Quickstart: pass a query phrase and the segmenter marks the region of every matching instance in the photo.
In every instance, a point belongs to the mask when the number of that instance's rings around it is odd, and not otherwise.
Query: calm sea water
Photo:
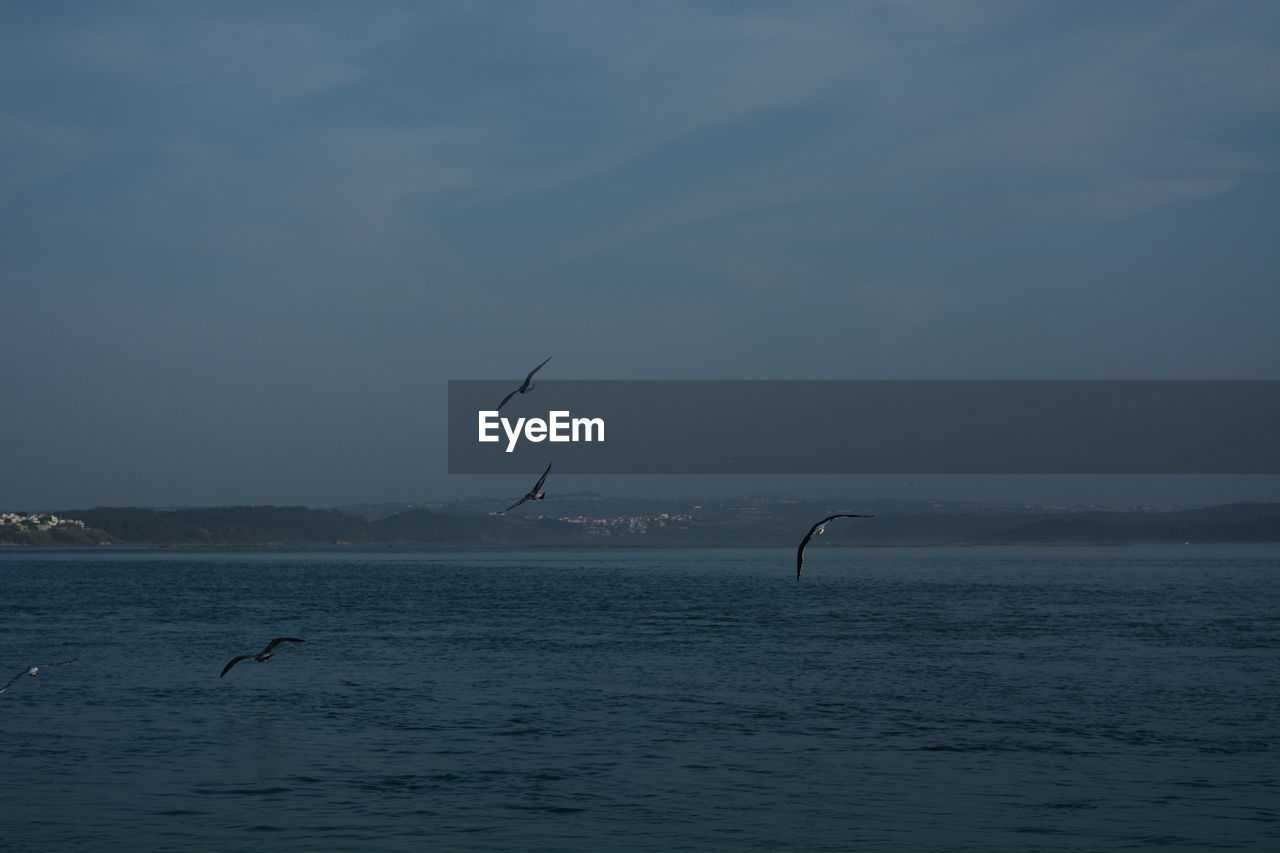
[[[78,662],[23,679],[0,697],[0,846],[7,850],[537,850],[937,850],[1280,849],[1280,546],[966,549],[810,549],[803,581],[795,582],[790,550],[318,553],[0,550],[0,676],[34,663],[78,656]],[[220,680],[225,662],[281,634],[305,638],[265,664],[247,661]]]

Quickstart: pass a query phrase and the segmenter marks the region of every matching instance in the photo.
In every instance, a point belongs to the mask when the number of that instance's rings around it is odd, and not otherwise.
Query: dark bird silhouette
[[[797,553],[797,581],[799,579],[803,562],[805,548],[813,537],[824,533],[826,525],[834,519],[843,517],[856,518],[875,517],[870,515],[840,513],[829,516],[812,526],[799,545]]]
[[[73,663],[78,659],[72,659],[66,661],[46,663],[31,666],[14,676],[4,687],[0,687],[0,693],[4,693],[7,689],[17,682],[24,676],[36,677],[41,667],[56,666],[63,666]]]
[[[295,642],[300,643],[305,641],[301,639],[285,637],[281,637],[271,640],[265,648],[260,652],[255,654],[237,656],[227,663],[220,675],[220,677],[224,676],[237,664],[242,660],[253,659],[259,662],[265,662],[269,660],[273,657],[273,651],[278,644],[285,642]]]
[[[514,504],[497,514],[503,515],[527,501],[545,499],[545,494],[541,490],[551,468],[552,463],[549,463],[546,469],[531,491]]]
[[[549,357],[531,371],[520,386],[508,394],[502,401],[497,408],[498,412],[517,394],[524,394],[536,386],[532,381],[534,374],[550,361],[552,357]]]

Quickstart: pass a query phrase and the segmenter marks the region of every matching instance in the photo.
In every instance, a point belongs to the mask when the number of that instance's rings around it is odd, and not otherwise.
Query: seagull
[[[797,581],[799,579],[803,562],[804,552],[807,545],[814,536],[823,534],[828,523],[834,519],[843,517],[858,518],[875,517],[871,515],[851,514],[840,513],[832,515],[813,525],[800,543],[797,553]]]
[[[545,499],[545,493],[541,491],[543,485],[551,468],[552,463],[549,463],[546,469],[531,491],[514,504],[501,512],[496,514],[503,515],[527,501]]]
[[[78,659],[72,659],[66,661],[46,663],[32,666],[15,675],[4,687],[0,687],[0,693],[4,693],[7,689],[17,682],[24,676],[36,677],[41,667],[69,665]]]
[[[238,656],[234,658],[225,666],[219,677],[225,676],[238,662],[251,658],[259,662],[265,662],[273,657],[273,651],[277,645],[283,642],[296,642],[300,643],[305,641],[301,639],[285,637],[281,637],[271,640],[269,643],[262,651],[256,654]]]
[[[531,371],[520,386],[508,394],[502,401],[497,408],[498,412],[509,402],[511,398],[517,394],[524,394],[536,386],[532,381],[534,374],[550,361],[552,357],[549,357]]]

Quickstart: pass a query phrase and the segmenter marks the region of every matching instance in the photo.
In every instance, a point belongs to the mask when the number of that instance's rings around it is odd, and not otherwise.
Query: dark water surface
[[[803,581],[794,581],[791,551],[606,551],[339,553],[0,550],[0,678],[35,663],[78,656],[78,663],[22,679],[0,698],[0,848],[8,850],[574,850],[1003,850],[1280,849],[1280,546],[962,549],[810,549]],[[247,661],[219,680],[225,661],[279,635],[303,637],[266,664]]]

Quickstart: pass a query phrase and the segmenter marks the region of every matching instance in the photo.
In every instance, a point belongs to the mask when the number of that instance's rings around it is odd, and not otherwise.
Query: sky
[[[265,503],[321,506],[510,493],[524,481],[446,474],[445,405],[448,379],[518,379],[549,355],[542,379],[1280,379],[1280,306],[1280,5],[1268,2],[665,2],[38,3],[0,2],[0,441],[0,509]],[[877,491],[893,496],[1200,502],[1280,498],[1280,478],[1100,480],[702,479],[580,477],[563,484],[615,494]]]

